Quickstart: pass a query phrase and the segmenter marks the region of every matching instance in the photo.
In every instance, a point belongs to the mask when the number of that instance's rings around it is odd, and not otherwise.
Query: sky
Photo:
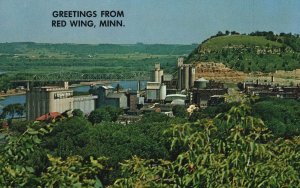
[[[29,42],[52,43],[77,43],[96,44],[103,43],[126,44],[133,44],[139,42],[152,44],[156,43],[163,44],[183,44],[200,43],[204,40],[220,31],[237,31],[241,33],[249,33],[255,31],[273,31],[277,33],[283,32],[300,33],[300,26],[299,22],[300,18],[300,0],[0,0],[0,42]],[[53,11],[97,11],[97,18],[55,18],[51,15]],[[56,28],[51,25],[53,20],[66,20],[68,24],[69,20],[93,20],[96,26],[95,28],[80,27],[71,27],[69,26]],[[123,20],[124,27],[98,27],[100,20],[106,20],[108,19]],[[100,12],[105,10],[118,10],[124,12],[124,17],[120,18],[106,18],[100,17]]]

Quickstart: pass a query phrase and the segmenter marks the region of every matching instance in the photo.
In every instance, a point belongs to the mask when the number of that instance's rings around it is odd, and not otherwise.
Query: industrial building
[[[199,78],[201,79],[196,80],[193,88],[191,92],[192,92],[192,101],[195,105],[196,104],[201,107],[206,107],[209,105],[215,105],[219,103],[224,102],[224,97],[222,96],[228,93],[228,88],[224,88],[224,85],[221,83],[210,81],[207,80],[203,78]]]
[[[167,95],[164,102],[167,103],[173,104],[176,105],[185,105],[187,102],[187,96],[182,94],[169,94],[171,95]]]
[[[151,77],[150,78],[152,82],[156,82],[161,83],[164,81],[164,73],[162,69],[160,68],[160,64],[155,64],[155,67],[151,74]]]
[[[274,82],[268,83],[259,83],[258,79],[256,82],[244,82],[242,88],[245,93],[249,95],[257,95],[263,97],[275,97],[291,99],[299,99],[300,97],[300,86],[277,86],[272,83]]]
[[[73,106],[73,90],[72,90],[68,88],[68,84],[69,83],[65,82],[63,87],[54,86],[50,86],[31,88],[30,91],[27,91],[26,96],[26,114],[27,120],[33,120],[42,115],[46,114],[50,112],[59,112],[61,113],[67,110],[71,110],[74,109]]]
[[[165,99],[167,92],[167,88],[165,84],[164,83],[164,76],[163,71],[164,70],[160,69],[160,64],[155,64],[155,68],[152,72],[151,77],[151,81],[149,82],[147,82],[146,89],[146,94],[148,102],[161,101],[165,100]]]
[[[69,89],[68,82],[64,82],[64,86],[48,86],[31,88],[30,90],[26,92],[26,116],[27,120],[34,120],[39,117],[48,113],[57,112],[62,113],[69,110],[80,109],[86,114],[88,114],[95,109],[95,101],[97,98],[97,96],[88,95],[80,96],[73,96],[73,90]]]
[[[166,85],[162,84],[158,82],[147,82],[146,91],[147,97],[147,99],[150,103],[150,101],[155,101],[164,100],[166,96]]]
[[[159,64],[155,64],[154,69],[151,75],[151,80],[146,85],[146,91],[143,92],[139,91],[139,86],[137,90],[123,91],[117,90],[116,92],[113,87],[104,85],[100,86],[93,86],[89,92],[93,95],[73,96],[73,91],[69,88],[66,81],[63,87],[54,86],[33,88],[27,92],[27,119],[32,120],[50,112],[59,112],[61,113],[68,110],[79,109],[88,114],[96,108],[99,108],[107,106],[112,106],[126,110],[127,114],[135,115],[139,114],[143,110],[149,110],[153,112],[154,108],[148,108],[144,105],[145,97],[147,102],[160,104],[160,108],[155,108],[157,110],[162,110],[166,113],[171,113],[169,108],[175,105],[185,105],[192,103],[204,108],[209,104],[214,105],[222,102],[224,98],[223,95],[228,92],[228,89],[224,88],[222,84],[211,82],[202,78],[195,80],[195,67],[191,64],[184,64],[183,58],[179,58],[177,64],[178,72],[177,70],[178,80],[169,74],[165,75]]]
[[[196,80],[195,73],[196,73],[195,68],[192,64],[184,64],[184,58],[178,58],[177,67],[178,68],[177,73],[178,76],[177,81],[177,90],[174,92],[167,87],[168,84],[171,88],[173,82],[168,81],[167,85],[165,84],[165,77],[159,65],[160,64],[156,64],[154,69],[152,72],[151,81],[147,82],[146,91],[147,97],[147,101],[151,102],[170,103],[176,105],[185,105],[189,103],[193,103],[199,105],[197,106],[206,107],[208,104],[209,100],[210,100],[209,104],[215,104],[224,99],[221,96],[227,93],[229,89],[225,88],[223,84],[207,80],[203,78]],[[210,98],[214,96],[211,101]]]
[[[128,95],[129,105],[129,109],[128,113],[131,114],[137,114],[141,111],[138,110],[144,105],[144,97],[141,97],[141,96],[138,90],[132,90],[134,91],[129,91]]]
[[[81,96],[74,96],[73,99],[73,109],[80,109],[84,114],[88,114],[94,110],[95,110],[95,101],[98,97],[97,96],[89,95],[83,95]]]
[[[100,86],[92,88],[92,92],[93,94],[97,95],[98,98],[96,100],[96,108],[100,108],[106,106],[112,106],[124,109],[127,109],[128,107],[127,97],[125,92],[122,92],[114,91],[112,86]]]

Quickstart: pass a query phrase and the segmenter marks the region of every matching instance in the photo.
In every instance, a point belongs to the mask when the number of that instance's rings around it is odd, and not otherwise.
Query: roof
[[[172,101],[171,104],[176,105],[185,105],[185,101],[181,99],[176,99]]]
[[[57,112],[52,112],[45,114],[35,119],[38,121],[43,121],[51,119],[55,119],[59,116],[61,116],[61,113]]]
[[[111,89],[115,88],[110,85],[106,86],[99,86],[105,89]]]
[[[186,97],[186,95],[180,94],[171,94],[169,95],[165,96],[167,97]]]
[[[199,79],[195,81],[199,81],[204,82],[209,82],[209,81],[202,77]]]
[[[152,89],[156,90],[160,89],[160,82],[147,82],[146,90],[147,88],[147,90],[151,89],[154,90]]]
[[[159,90],[161,88],[158,86],[147,86],[147,90]]]
[[[73,92],[73,90],[59,86],[43,86],[41,87],[35,87],[31,90],[36,91],[50,91],[48,92],[53,91],[66,91]]]
[[[109,93],[107,96],[107,98],[120,98],[126,95],[123,93]]]
[[[75,102],[76,101],[89,100],[93,100],[98,98],[98,96],[94,95],[81,95],[79,96],[73,96]]]

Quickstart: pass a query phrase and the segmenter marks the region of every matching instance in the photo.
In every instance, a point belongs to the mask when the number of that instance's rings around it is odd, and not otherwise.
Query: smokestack
[[[137,91],[140,91],[140,83],[141,85],[140,81],[140,79],[137,83]]]

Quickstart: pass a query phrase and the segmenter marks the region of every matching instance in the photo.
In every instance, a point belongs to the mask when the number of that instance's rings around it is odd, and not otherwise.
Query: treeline
[[[189,54],[191,50],[195,48],[196,44],[189,45],[165,44],[145,44],[141,43],[124,45],[120,44],[94,44],[96,45],[88,44],[66,44],[68,43],[59,44],[24,42],[17,42],[15,43],[0,43],[0,53],[13,54],[24,54],[32,52],[64,53],[80,55],[107,54],[130,54],[139,53],[146,54],[169,55],[176,55]]]
[[[248,34],[251,36],[263,36],[267,39],[269,40],[278,42],[286,45],[287,46],[291,47],[295,52],[300,52],[300,36],[299,34],[285,33],[276,34],[271,31],[265,32],[267,31],[258,31]]]
[[[3,67],[3,70],[10,71],[16,70],[14,71],[22,70],[22,72],[25,72],[23,68],[26,68],[27,72],[31,72],[34,68],[42,70],[46,72],[50,72],[52,71],[51,67],[61,67],[77,70],[81,72],[84,67],[105,67],[114,69],[115,68],[123,68],[123,71],[126,71],[129,67],[131,70],[138,69],[136,70],[143,68],[147,70],[153,69],[155,63],[161,62],[162,66],[175,65],[174,61],[176,61],[176,57],[161,58],[151,57],[148,58],[146,57],[138,60],[129,58],[119,59],[114,58],[100,59],[54,59],[56,60],[48,59],[34,59],[36,60],[28,59],[8,59],[10,60],[0,58],[0,66]],[[51,68],[47,70],[42,67],[49,67]]]

